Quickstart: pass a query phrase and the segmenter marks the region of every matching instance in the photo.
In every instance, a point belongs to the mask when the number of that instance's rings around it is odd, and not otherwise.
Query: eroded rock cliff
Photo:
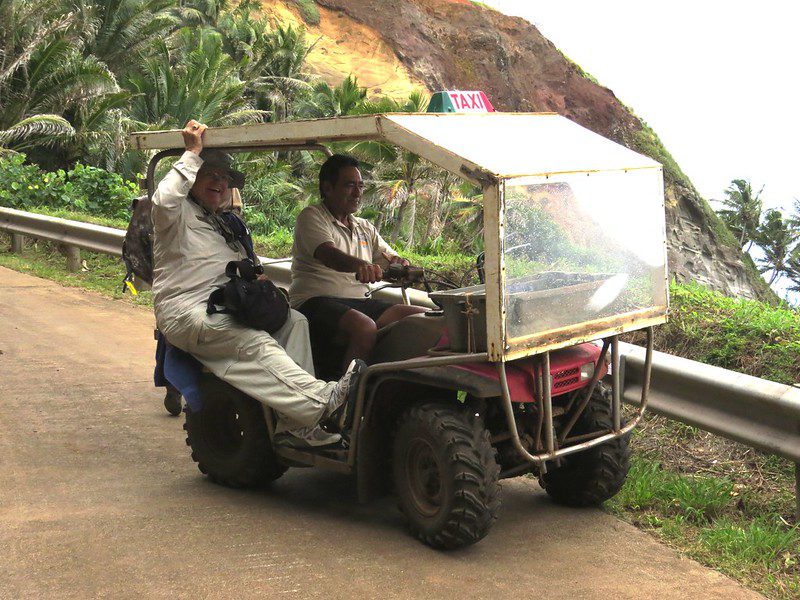
[[[317,40],[310,59],[313,68],[333,84],[351,72],[373,92],[401,95],[412,88],[424,86],[428,91],[443,89],[484,89],[498,111],[555,111],[600,134],[662,162],[665,174],[669,267],[678,280],[694,280],[731,295],[766,298],[772,294],[753,266],[747,263],[725,229],[659,141],[656,135],[622,104],[611,91],[586,76],[531,24],[521,18],[511,17],[464,0],[316,0],[320,8],[320,25],[308,26],[310,39]],[[284,2],[264,0],[265,10],[272,10],[276,17],[300,20],[299,14]]]

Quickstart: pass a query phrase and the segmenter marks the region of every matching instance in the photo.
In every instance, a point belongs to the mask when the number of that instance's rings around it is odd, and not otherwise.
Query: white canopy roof
[[[338,141],[383,140],[411,151],[450,171],[474,180],[489,176],[500,178],[546,175],[561,173],[660,168],[659,163],[605,138],[559,115],[550,113],[421,114],[399,113],[274,123],[264,123],[206,130],[205,146],[227,148],[266,145],[300,145]],[[136,149],[163,149],[184,147],[180,130],[133,133],[131,139]]]

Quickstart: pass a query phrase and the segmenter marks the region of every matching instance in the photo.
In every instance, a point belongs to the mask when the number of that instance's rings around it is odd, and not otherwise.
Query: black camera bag
[[[259,281],[256,274],[263,270],[259,266],[255,266],[250,259],[229,262],[226,268],[226,274],[230,279],[225,285],[212,292],[208,300],[207,309],[208,314],[220,313],[231,314],[243,325],[273,334],[285,324],[289,313],[289,305],[285,296],[270,280]]]

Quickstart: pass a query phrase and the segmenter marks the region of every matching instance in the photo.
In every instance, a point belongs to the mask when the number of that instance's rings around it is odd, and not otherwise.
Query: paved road
[[[470,548],[448,554],[431,550],[409,537],[391,499],[358,506],[349,478],[314,470],[292,470],[267,491],[240,492],[213,485],[202,477],[189,458],[179,419],[169,417],[161,406],[161,394],[150,385],[153,318],[148,311],[0,268],[0,599],[36,598],[389,598],[685,598],[742,599],[760,596],[664,547],[649,536],[599,510],[569,510],[552,505],[536,484],[523,478],[504,482],[504,512],[487,539]]]

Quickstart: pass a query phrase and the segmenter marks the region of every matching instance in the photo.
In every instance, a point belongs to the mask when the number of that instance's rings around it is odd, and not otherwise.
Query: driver
[[[186,150],[160,183],[152,198],[152,216],[154,227],[154,310],[158,327],[169,343],[191,354],[219,378],[277,411],[279,418],[275,442],[298,448],[323,448],[339,444],[341,436],[327,432],[317,424],[331,416],[344,422],[355,397],[354,393],[363,363],[357,360],[339,381],[327,383],[312,377],[305,318],[292,310],[285,325],[273,334],[245,327],[226,314],[206,314],[207,300],[212,291],[227,281],[225,269],[228,262],[245,258],[246,254],[241,242],[228,236],[220,214],[229,202],[229,187],[242,188],[245,175],[231,168],[232,157],[218,150],[203,148],[203,136],[207,126],[190,119],[182,133]]]
[[[297,217],[292,255],[292,283],[289,291],[292,306],[308,317],[313,344],[339,339],[347,344],[341,368],[354,359],[367,360],[376,342],[378,329],[409,315],[426,311],[423,307],[396,304],[365,297],[369,283],[380,281],[384,269],[390,264],[409,264],[388,245],[368,220],[353,216],[359,208],[364,186],[357,159],[352,156],[337,154],[326,159],[319,172],[320,204],[308,206]]]

